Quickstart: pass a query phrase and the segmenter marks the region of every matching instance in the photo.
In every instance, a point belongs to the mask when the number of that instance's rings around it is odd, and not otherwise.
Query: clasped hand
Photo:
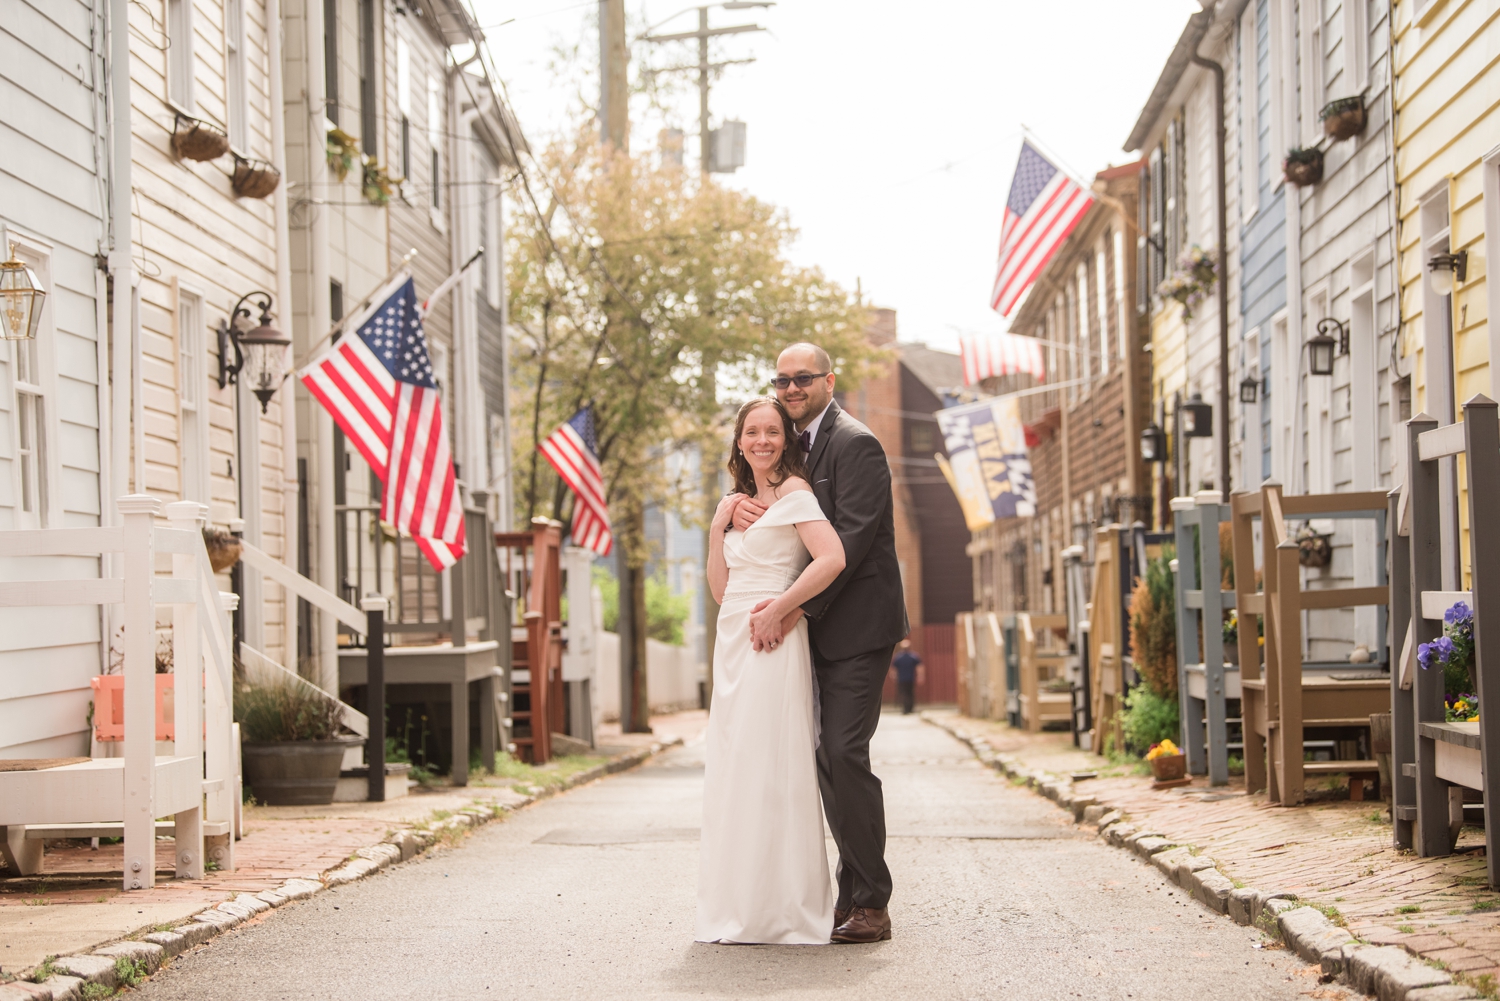
[[[803,614],[803,610],[799,607],[784,615],[779,615],[773,607],[775,599],[767,599],[761,601],[752,609],[750,620],[750,631],[753,650],[759,652],[778,648],[787,634],[792,631]]]

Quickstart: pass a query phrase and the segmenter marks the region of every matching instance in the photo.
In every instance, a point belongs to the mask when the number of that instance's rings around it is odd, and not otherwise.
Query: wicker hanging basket
[[[1323,179],[1324,157],[1321,150],[1314,148],[1291,150],[1283,164],[1285,180],[1295,186],[1303,187],[1315,185]]]
[[[278,188],[281,178],[279,170],[268,162],[236,156],[231,185],[237,196],[249,198],[266,198]]]
[[[211,161],[229,152],[230,142],[226,133],[214,125],[179,113],[176,117],[171,143],[173,150],[179,158],[200,161]]]
[[[1323,124],[1325,134],[1335,141],[1346,140],[1361,133],[1367,124],[1368,116],[1362,97],[1351,97],[1333,101],[1324,107],[1320,114]]]

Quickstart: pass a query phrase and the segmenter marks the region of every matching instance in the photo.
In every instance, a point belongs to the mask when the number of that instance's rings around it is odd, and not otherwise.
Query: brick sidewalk
[[[997,753],[1013,756],[1026,767],[1066,776],[1073,772],[1098,771],[1098,778],[1075,782],[1075,789],[1122,809],[1137,829],[1159,831],[1164,837],[1211,855],[1230,879],[1262,890],[1291,892],[1299,899],[1333,911],[1356,937],[1369,943],[1397,945],[1426,960],[1438,962],[1478,986],[1493,990],[1500,978],[1500,894],[1488,889],[1482,832],[1465,829],[1455,855],[1425,859],[1392,847],[1389,821],[1383,803],[1324,801],[1290,809],[1267,804],[1263,793],[1246,794],[1242,776],[1226,787],[1210,788],[1202,777],[1191,785],[1163,791],[1150,790],[1150,778],[1073,747],[1068,734],[1028,734],[1001,723],[936,712],[928,718],[985,739]]]
[[[513,789],[511,781],[478,776],[469,787],[414,787],[409,796],[381,803],[341,803],[315,807],[246,806],[243,838],[235,844],[236,868],[234,872],[210,872],[201,880],[174,880],[170,867],[175,854],[171,838],[158,839],[159,883],[152,889],[127,893],[120,889],[124,845],[107,843],[94,850],[84,842],[48,844],[40,876],[0,880],[0,979],[35,966],[48,956],[70,954],[166,925],[175,925],[238,894],[270,890],[293,878],[319,879],[325,872],[343,865],[357,850],[380,843],[392,832],[424,822],[439,812],[454,813],[477,802],[509,808],[531,801],[529,796]],[[598,739],[601,762],[647,748],[655,741],[694,740],[706,726],[706,712],[693,711],[652,718],[653,734],[620,734],[618,726],[601,728]]]

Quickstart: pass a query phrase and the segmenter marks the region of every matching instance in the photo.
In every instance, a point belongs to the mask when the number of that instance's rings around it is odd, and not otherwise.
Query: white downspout
[[[112,343],[110,360],[111,398],[110,484],[117,496],[108,498],[102,517],[104,524],[120,524],[115,505],[118,495],[129,492],[132,368],[130,355],[134,274],[132,255],[132,226],[130,203],[132,188],[130,85],[130,62],[128,20],[129,0],[110,0],[109,70],[110,174],[109,204],[111,240],[109,262],[113,283],[111,310]]]
[[[288,206],[289,171],[286,156],[284,87],[282,53],[282,23],[279,0],[266,0],[267,46],[270,68],[269,83],[272,160],[283,172],[284,181],[274,198],[276,265],[276,293],[278,317],[285,330],[293,317]],[[289,376],[279,395],[281,418],[283,464],[282,474],[284,543],[283,562],[294,570],[298,569],[299,536],[297,455],[298,449],[295,391],[296,379]],[[296,597],[283,589],[283,647],[280,663],[296,666],[298,643],[298,607]],[[295,363],[294,352],[289,352],[288,369]]]
[[[452,294],[454,323],[453,328],[457,377],[455,381],[457,428],[456,454],[461,456],[463,480],[470,488],[487,486],[486,468],[483,394],[479,377],[478,325],[475,304],[474,273],[471,269],[462,276]],[[453,266],[461,266],[476,249],[473,234],[471,158],[467,144],[461,137],[468,137],[482,108],[476,106],[460,113],[462,87],[459,75],[478,55],[477,48],[474,55],[450,68],[448,72],[448,155],[454,182],[447,202],[453,223],[450,240]],[[486,247],[486,255],[497,249]]]

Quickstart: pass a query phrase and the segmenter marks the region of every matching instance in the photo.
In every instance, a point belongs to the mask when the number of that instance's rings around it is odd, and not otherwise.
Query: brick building
[[[900,564],[913,645],[927,664],[925,682],[917,688],[920,702],[952,702],[956,698],[953,653],[955,616],[974,608],[965,547],[970,539],[960,507],[940,472],[934,454],[945,451],[934,413],[955,403],[962,376],[959,356],[913,343],[898,344],[894,309],[873,309],[869,337],[874,344],[891,348],[894,356],[885,371],[852,393],[838,395],[841,405],[870,428],[881,441],[892,469],[897,557]],[[894,699],[894,685],[888,685],[887,698]]]
[[[1063,612],[1065,601],[1062,550],[1075,544],[1084,546],[1090,564],[1093,526],[1150,518],[1149,478],[1139,455],[1138,438],[1149,417],[1151,361],[1143,349],[1146,337],[1135,311],[1137,162],[1099,172],[1094,182],[1095,203],[1044,269],[1011,322],[1011,332],[1037,337],[1045,343],[1049,390],[1024,375],[986,381],[985,393],[1029,392],[1021,400],[1037,494],[1037,516],[1002,520],[974,537],[969,551],[974,558],[973,598],[983,611]]]

